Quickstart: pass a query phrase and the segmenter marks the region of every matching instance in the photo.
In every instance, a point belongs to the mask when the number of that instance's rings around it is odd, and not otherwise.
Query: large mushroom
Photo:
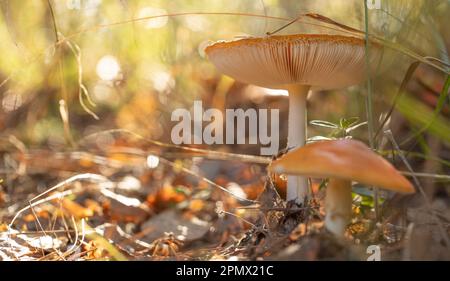
[[[331,232],[340,237],[344,235],[346,227],[351,217],[352,201],[351,192],[352,188],[351,181],[356,181],[370,186],[374,186],[402,193],[414,193],[415,191],[411,183],[403,176],[386,160],[372,151],[364,143],[354,140],[346,139],[344,140],[322,141],[309,144],[290,152],[273,162],[269,168],[272,172],[307,176],[318,178],[329,178],[329,182],[326,190],[325,207],[326,214],[325,223],[325,227]]]
[[[214,43],[206,48],[207,56],[221,72],[241,82],[274,89],[286,89],[289,93],[288,148],[304,146],[306,139],[306,101],[309,90],[322,90],[343,88],[361,83],[365,78],[365,41],[359,38],[336,35],[297,34],[284,36],[272,36],[261,38],[249,38],[232,41]],[[288,176],[287,201],[295,200],[301,204],[307,196],[309,191],[306,177]],[[375,44],[369,58],[370,65],[377,65],[380,58],[380,48]]]

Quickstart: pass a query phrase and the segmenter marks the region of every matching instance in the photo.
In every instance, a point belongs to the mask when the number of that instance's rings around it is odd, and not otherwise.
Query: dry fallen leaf
[[[184,241],[193,241],[201,238],[209,231],[210,223],[199,219],[196,217],[186,218],[180,213],[174,210],[167,210],[153,217],[142,225],[142,231],[145,232],[147,228],[152,230],[145,235],[142,240],[150,243],[159,238],[164,236],[166,232],[172,232],[177,239]]]
[[[69,213],[71,215],[78,219],[94,216],[94,212],[90,209],[86,208],[75,202],[69,199],[65,198],[63,198],[61,202],[63,209]]]
[[[147,204],[156,212],[163,210],[171,206],[183,201],[187,198],[183,193],[178,191],[175,187],[169,184],[165,184],[162,188],[155,193],[151,194],[147,197]]]
[[[100,247],[99,246],[93,239],[86,244],[83,245],[83,250],[86,251],[87,251],[87,258],[90,259],[98,259],[102,257],[104,253],[104,249]]]

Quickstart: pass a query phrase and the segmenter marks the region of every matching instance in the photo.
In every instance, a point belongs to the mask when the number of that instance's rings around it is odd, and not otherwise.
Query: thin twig
[[[194,172],[184,167],[166,159],[162,158],[160,158],[160,162],[168,165],[176,169],[179,169],[188,174],[198,178],[228,194],[237,199],[241,201],[252,203],[259,203],[258,201],[254,200],[247,199],[239,196],[230,191],[224,187],[223,187],[212,181],[202,176],[201,176]]]
[[[229,153],[218,151],[214,151],[184,146],[166,143],[146,138],[134,132],[130,131],[126,129],[111,129],[91,134],[81,139],[79,143],[82,145],[83,143],[92,138],[95,138],[101,135],[105,134],[112,134],[117,133],[124,134],[128,134],[153,145],[166,148],[171,148],[183,150],[200,154],[199,156],[215,159],[232,160],[236,160],[245,162],[249,162],[259,164],[268,164],[272,161],[270,157],[256,156],[252,155],[240,154]]]
[[[372,82],[370,66],[370,60],[369,56],[370,52],[369,29],[369,18],[367,1],[364,1],[364,10],[365,42],[365,57],[366,69],[365,67],[367,82],[367,93],[366,102],[367,118],[368,134],[369,142],[371,149],[375,149],[374,127],[373,114]],[[375,218],[377,222],[379,219],[379,189],[374,186],[373,191]]]
[[[235,214],[224,210],[220,210],[222,211],[218,212],[218,215],[224,214],[232,216],[242,220],[243,221],[248,224],[255,228],[257,228],[257,226],[251,222],[241,216]]]
[[[425,173],[421,173],[413,172],[415,173],[405,171],[401,171],[402,174],[408,176],[412,177],[416,177],[431,178],[439,180],[450,180],[450,175],[435,174]]]
[[[86,180],[90,181],[99,182],[110,181],[105,177],[97,174],[93,174],[88,173],[84,174],[79,174],[69,178],[61,182],[42,193],[29,200],[30,204],[29,206],[25,207],[17,212],[8,226],[8,229],[12,229],[12,226],[16,219],[24,212],[32,207],[47,201],[50,200],[47,198],[43,199],[36,202],[32,202],[34,201],[53,191],[57,189],[65,186],[71,183],[81,180]],[[60,194],[58,194],[53,198],[56,198],[56,196],[60,196]]]

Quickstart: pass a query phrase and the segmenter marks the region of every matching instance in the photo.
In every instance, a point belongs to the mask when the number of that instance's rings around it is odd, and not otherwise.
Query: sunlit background
[[[156,140],[170,141],[170,113],[177,108],[190,108],[194,100],[203,100],[205,107],[228,108],[242,107],[281,108],[282,119],[287,117],[287,93],[237,83],[231,79],[220,75],[205,56],[204,49],[211,41],[222,39],[231,39],[241,36],[263,36],[268,32],[276,30],[301,14],[317,13],[349,27],[364,30],[364,6],[362,0],[318,1],[259,0],[195,1],[140,1],[62,0],[58,1],[2,1],[2,20],[0,26],[0,62],[1,98],[0,127],[3,135],[12,133],[29,145],[46,145],[53,149],[64,149],[71,142],[89,134],[112,128],[124,128]],[[423,56],[433,56],[444,61],[448,60],[446,51],[450,37],[447,30],[449,6],[447,1],[381,1],[381,9],[370,9],[368,21],[370,32],[414,51]],[[361,122],[366,120],[365,96],[367,92],[364,85],[327,93],[316,93],[310,97],[309,118],[338,122],[340,118],[359,117]],[[373,83],[375,119],[377,125],[389,109],[394,96],[413,59],[399,52],[386,49],[383,66],[374,77]],[[420,81],[411,82],[412,95],[398,103],[398,111],[415,129],[427,123],[423,119],[411,114],[407,108],[418,106],[425,109],[424,118],[428,118],[436,105],[437,95],[443,87],[445,78],[440,72],[428,67],[422,67],[417,71]],[[310,18],[302,19],[282,30],[279,34],[306,33],[344,33],[335,27],[325,28],[324,23]],[[449,135],[437,128],[449,128],[448,119],[440,118],[438,124],[429,129],[432,135],[448,141]],[[413,94],[422,83],[428,87],[428,95]],[[328,133],[312,126],[309,132],[310,136]],[[69,128],[64,129],[61,111],[67,113]],[[366,127],[354,133],[367,140]],[[257,146],[245,147],[247,153],[257,153]],[[286,128],[282,127],[280,139],[285,140]],[[230,14],[205,14],[218,12]],[[145,17],[159,16],[151,19]]]

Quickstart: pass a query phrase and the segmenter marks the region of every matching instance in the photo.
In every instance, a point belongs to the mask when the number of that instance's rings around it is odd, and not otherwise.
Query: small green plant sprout
[[[360,209],[363,213],[367,211],[373,210],[375,206],[375,202],[373,194],[373,191],[365,185],[357,183],[359,184],[353,184],[353,190],[352,195],[353,201]],[[386,200],[382,197],[381,196],[379,199],[379,203],[381,206],[384,202]]]
[[[359,119],[358,117],[352,117],[348,118],[341,118],[338,124],[322,120],[314,120],[310,121],[310,125],[331,129],[331,131],[326,137],[320,136],[314,137],[309,139],[309,141],[325,140],[326,139],[330,140],[333,139],[339,139],[352,138],[351,132],[358,128],[362,126],[367,125],[367,122],[358,123]]]

